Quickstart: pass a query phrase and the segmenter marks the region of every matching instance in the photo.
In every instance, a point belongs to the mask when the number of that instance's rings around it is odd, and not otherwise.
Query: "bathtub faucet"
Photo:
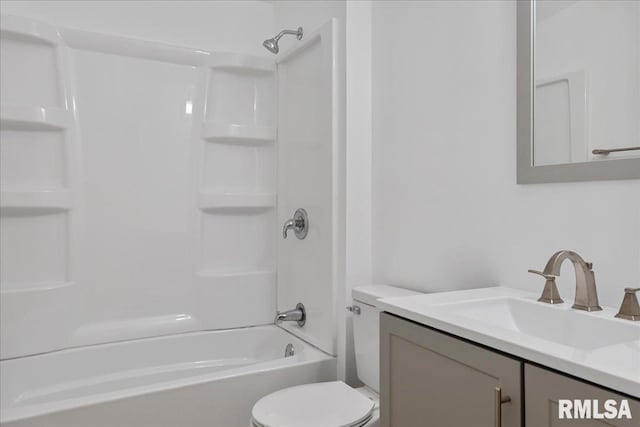
[[[296,321],[299,326],[304,326],[306,319],[306,311],[304,306],[302,303],[298,303],[295,309],[290,310],[282,312],[277,312],[274,323],[286,321]]]

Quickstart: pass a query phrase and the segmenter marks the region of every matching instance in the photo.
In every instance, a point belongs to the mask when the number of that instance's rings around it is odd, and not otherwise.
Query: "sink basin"
[[[640,329],[632,323],[625,323],[598,315],[598,313],[583,313],[569,308],[569,304],[565,303],[561,307],[524,299],[508,297],[495,297],[497,298],[482,299],[452,303],[434,304],[433,308],[437,310],[446,310],[449,314],[456,315],[484,324],[517,332],[559,344],[580,349],[587,350],[628,342],[632,343],[640,339]]]

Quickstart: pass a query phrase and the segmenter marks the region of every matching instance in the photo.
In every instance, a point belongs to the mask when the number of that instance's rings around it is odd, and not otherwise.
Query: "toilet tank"
[[[379,392],[379,316],[381,311],[377,306],[377,300],[384,298],[415,295],[420,293],[401,288],[385,285],[369,285],[353,288],[352,292],[353,304],[360,308],[360,314],[353,315],[353,331],[357,376],[363,383],[375,391]]]

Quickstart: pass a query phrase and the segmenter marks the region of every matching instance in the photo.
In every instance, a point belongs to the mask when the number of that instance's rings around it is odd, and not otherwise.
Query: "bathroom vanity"
[[[537,295],[512,289],[498,287],[380,300],[385,313],[381,313],[381,426],[409,426],[531,426],[536,427],[566,425],[595,426],[601,425],[637,426],[640,412],[640,327],[638,323],[613,318],[615,313],[608,309],[595,313],[579,312],[564,304],[553,306],[536,302]],[[596,412],[603,415],[602,419],[559,420],[559,399],[598,399],[596,411],[594,400],[589,402],[593,418]],[[616,402],[616,416],[624,399],[634,418],[604,418],[604,404],[609,398]]]

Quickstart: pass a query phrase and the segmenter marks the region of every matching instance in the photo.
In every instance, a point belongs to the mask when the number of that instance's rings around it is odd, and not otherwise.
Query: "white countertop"
[[[396,315],[507,353],[636,397],[640,397],[640,323],[614,318],[617,310],[607,307],[596,313],[570,309],[572,302],[567,299],[564,304],[537,306],[531,304],[543,304],[536,301],[539,295],[525,291],[502,287],[487,288],[379,299],[379,307],[383,310]],[[524,307],[532,307],[534,312],[539,309],[548,314],[532,321],[543,329],[537,336],[520,332],[512,325],[503,325],[504,308],[485,309],[481,319],[460,315],[460,310],[450,309],[461,303],[468,306],[474,304],[480,308],[484,302],[502,301],[508,299],[516,300]],[[559,340],[543,339],[545,327],[553,329],[553,324],[544,325],[557,318],[570,319],[571,323],[582,326],[585,322],[590,331],[578,331],[588,338],[585,345],[577,346],[566,345]],[[610,330],[624,332],[625,339],[618,342],[610,333],[605,336],[592,325],[602,323]]]

